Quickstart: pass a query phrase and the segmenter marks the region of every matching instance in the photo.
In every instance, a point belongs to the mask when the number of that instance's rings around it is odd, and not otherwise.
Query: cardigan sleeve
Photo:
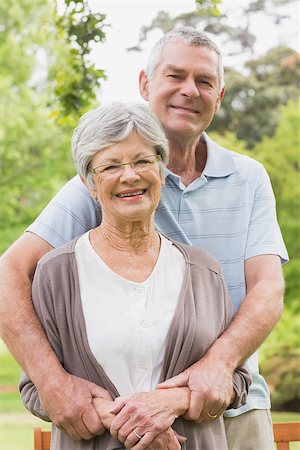
[[[62,354],[59,333],[56,325],[55,314],[51,289],[50,289],[41,264],[38,264],[34,278],[32,288],[32,299],[34,308],[49,341],[60,362],[62,362]],[[27,374],[22,369],[21,373],[19,387],[21,398],[26,408],[34,415],[46,421],[50,421],[42,407],[37,389]]]

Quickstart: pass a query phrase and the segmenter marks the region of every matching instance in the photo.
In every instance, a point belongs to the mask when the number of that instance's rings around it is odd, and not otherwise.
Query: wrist
[[[39,392],[43,393],[44,392],[56,392],[62,390],[66,385],[69,374],[65,370],[60,364],[54,364],[51,369],[44,372],[41,371],[36,377],[34,373],[31,378],[31,379],[34,384]]]
[[[180,387],[176,388],[172,388],[166,389],[166,393],[168,397],[168,401],[170,409],[172,410],[176,418],[185,414],[189,408],[190,402],[190,391],[188,387]]]
[[[222,345],[222,346],[216,341],[213,345],[204,356],[202,359],[203,362],[211,363],[217,371],[219,366],[221,367],[232,375],[236,368],[238,364],[238,360],[235,359],[231,352],[226,352],[226,346]]]

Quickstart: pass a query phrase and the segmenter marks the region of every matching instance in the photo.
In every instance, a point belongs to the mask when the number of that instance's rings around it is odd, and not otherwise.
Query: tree
[[[71,2],[67,0],[64,12],[59,15],[51,0],[2,0],[0,7],[0,87],[1,93],[0,116],[0,194],[1,198],[0,211],[1,250],[5,249],[26,227],[38,214],[43,206],[75,171],[71,160],[70,145],[71,134],[79,115],[96,103],[96,90],[104,73],[95,70],[89,59],[90,42],[104,39],[103,25],[104,15],[93,16],[87,9],[87,2],[79,1]]]
[[[289,100],[298,98],[300,74],[300,57],[298,53],[287,47],[277,47],[270,50],[262,57],[251,60],[246,63],[249,73],[245,74],[232,69],[226,69],[225,73],[226,85],[226,91],[220,111],[211,125],[210,130],[217,130],[222,133],[229,130],[235,132],[238,139],[245,140],[248,148],[252,148],[266,136],[271,137],[275,132],[280,116],[277,107],[288,103]]]
[[[248,56],[241,70],[225,67],[226,92],[221,109],[211,125],[209,131],[217,130],[222,133],[233,130],[238,139],[246,141],[248,149],[252,148],[266,136],[272,136],[276,129],[280,115],[277,110],[278,106],[286,104],[289,100],[298,98],[300,74],[300,56],[296,51],[282,44],[267,51],[265,55],[258,57],[254,57],[254,46],[257,39],[251,30],[251,24],[257,15],[264,14],[278,26],[288,18],[285,9],[285,5],[295,3],[295,0],[259,0],[244,4],[240,2],[240,17],[232,24],[230,14],[226,14],[221,2],[196,1],[197,6],[196,10],[173,17],[161,10],[148,26],[142,27],[138,44],[129,50],[140,50],[150,31],[154,29],[161,29],[164,33],[179,25],[185,25],[195,27],[211,36],[219,45],[225,55],[236,55],[240,60],[241,54]],[[282,35],[278,41],[284,40]]]

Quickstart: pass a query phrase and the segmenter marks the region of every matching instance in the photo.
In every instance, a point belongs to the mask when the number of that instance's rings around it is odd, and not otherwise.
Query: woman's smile
[[[116,194],[116,197],[120,198],[121,200],[130,201],[135,200],[142,197],[145,193],[148,190],[146,189],[136,189],[132,190],[127,190]]]

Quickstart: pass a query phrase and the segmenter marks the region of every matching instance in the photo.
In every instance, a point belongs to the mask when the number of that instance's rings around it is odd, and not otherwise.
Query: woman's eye
[[[107,165],[109,166],[105,166],[103,169],[103,172],[109,172],[113,171],[118,170],[118,168],[121,166],[117,165]]]
[[[135,165],[146,165],[150,163],[150,161],[145,159],[140,159],[136,161],[135,160]]]

